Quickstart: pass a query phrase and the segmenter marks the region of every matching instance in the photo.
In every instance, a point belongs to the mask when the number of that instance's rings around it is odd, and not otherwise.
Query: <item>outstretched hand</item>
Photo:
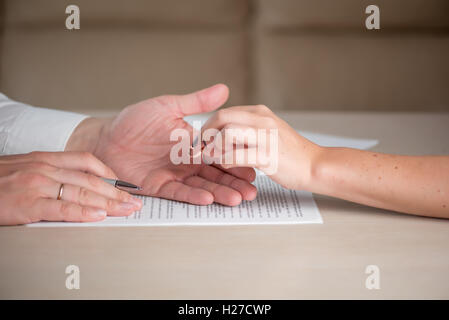
[[[184,116],[212,111],[220,107],[228,99],[228,88],[224,85],[219,84],[206,89],[182,96],[169,95],[149,99],[127,107],[116,118],[104,120],[88,119],[84,121],[96,121],[101,125],[94,143],[90,143],[92,148],[91,152],[112,169],[119,178],[141,186],[143,190],[138,193],[146,195],[181,201],[199,205],[206,205],[215,202],[232,206],[237,205],[243,200],[251,200],[255,198],[257,192],[255,187],[251,184],[255,177],[255,171],[251,168],[235,168],[226,170],[220,167],[203,164],[173,164],[170,158],[170,150],[177,141],[170,141],[170,133],[176,129],[185,129],[192,133],[192,127],[183,120]],[[68,142],[66,150],[76,150],[83,149],[75,142],[82,141],[82,137],[75,137]],[[82,122],[73,135],[86,134]]]

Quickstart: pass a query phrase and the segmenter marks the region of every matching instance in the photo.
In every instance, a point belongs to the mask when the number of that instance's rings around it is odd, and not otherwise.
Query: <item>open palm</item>
[[[107,123],[101,132],[95,152],[96,156],[115,171],[119,178],[137,184],[143,188],[141,194],[176,200],[200,205],[204,205],[216,202],[227,205],[237,205],[243,200],[253,200],[256,195],[256,189],[251,183],[255,177],[255,171],[250,168],[236,168],[228,170],[205,164],[184,164],[174,165],[170,159],[170,150],[176,142],[170,141],[170,134],[175,129],[193,130],[183,117],[192,114],[209,112],[221,106],[228,99],[228,88],[223,85],[216,85],[209,88],[183,96],[163,96],[149,99],[127,107],[116,117]]]

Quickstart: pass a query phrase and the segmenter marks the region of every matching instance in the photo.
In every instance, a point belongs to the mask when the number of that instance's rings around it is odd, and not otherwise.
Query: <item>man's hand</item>
[[[91,152],[113,170],[119,178],[143,187],[141,194],[192,203],[192,204],[205,205],[215,202],[227,205],[237,205],[243,200],[253,200],[256,195],[256,189],[251,183],[255,178],[255,171],[250,168],[235,168],[227,170],[204,164],[186,164],[174,165],[170,160],[170,150],[176,142],[170,141],[170,133],[176,129],[186,129],[192,132],[192,127],[182,119],[188,115],[213,111],[222,105],[228,99],[228,88],[224,85],[216,85],[209,88],[183,96],[163,96],[149,99],[127,107],[116,117],[112,119],[98,119],[90,118],[83,121],[77,128],[70,138],[65,151],[86,151]]]
[[[128,193],[117,189],[99,178],[100,177],[117,178],[114,172],[91,154],[86,152],[31,152],[33,153],[4,156],[0,156],[0,225],[13,225],[44,221],[92,222],[102,220],[107,216],[126,216],[141,208],[142,202]]]

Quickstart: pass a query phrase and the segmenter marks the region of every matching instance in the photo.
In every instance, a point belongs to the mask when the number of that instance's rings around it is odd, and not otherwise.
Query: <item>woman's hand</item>
[[[319,147],[301,136],[264,106],[250,106],[248,107],[236,107],[220,110],[203,126],[202,130],[208,144],[203,151],[203,158],[220,159],[224,167],[245,166],[255,167],[264,171],[275,168],[274,172],[267,172],[272,179],[287,188],[294,189],[302,189],[367,205],[412,214],[444,218],[449,218],[449,156],[408,156],[384,154],[348,148]],[[251,143],[248,139],[249,134],[244,131],[249,129],[272,129],[278,133],[277,144],[267,144],[257,136]],[[249,153],[257,149],[256,161],[249,161]],[[206,131],[210,129],[219,129],[208,140]],[[244,163],[237,161],[238,150],[244,153]],[[232,129],[241,130],[227,137],[227,131]],[[232,157],[226,157],[232,150]],[[233,160],[226,164],[227,159]]]
[[[10,225],[23,224],[41,221],[55,221],[92,222],[102,220],[108,215],[118,216],[127,215],[141,208],[142,202],[128,193],[117,189],[98,177],[117,178],[113,171],[92,155],[84,152],[33,152],[26,154],[0,157],[0,225]],[[64,185],[61,200],[57,200],[62,183]]]
[[[254,106],[234,107],[219,110],[205,124],[202,129],[202,135],[207,145],[203,151],[203,160],[208,161],[218,161],[224,168],[243,167],[255,167],[265,172],[272,179],[284,187],[291,189],[307,189],[310,183],[314,161],[320,152],[322,148],[301,136],[283,120],[278,117],[265,105]]]

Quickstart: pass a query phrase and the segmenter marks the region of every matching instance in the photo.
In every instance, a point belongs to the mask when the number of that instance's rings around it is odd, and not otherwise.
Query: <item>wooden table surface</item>
[[[251,299],[354,298],[358,299],[399,298],[449,298],[449,220],[416,217],[368,207],[332,198],[314,195],[324,220],[323,225],[261,226],[65,228],[0,227],[0,298],[76,298],[215,299]],[[449,113],[314,113],[294,112],[281,114],[291,125],[304,130],[366,138],[377,138],[381,141],[374,151],[407,154],[449,154]],[[73,264],[80,267],[80,290],[67,290],[65,268]],[[368,290],[365,286],[367,265],[378,265],[380,272],[380,290]]]

